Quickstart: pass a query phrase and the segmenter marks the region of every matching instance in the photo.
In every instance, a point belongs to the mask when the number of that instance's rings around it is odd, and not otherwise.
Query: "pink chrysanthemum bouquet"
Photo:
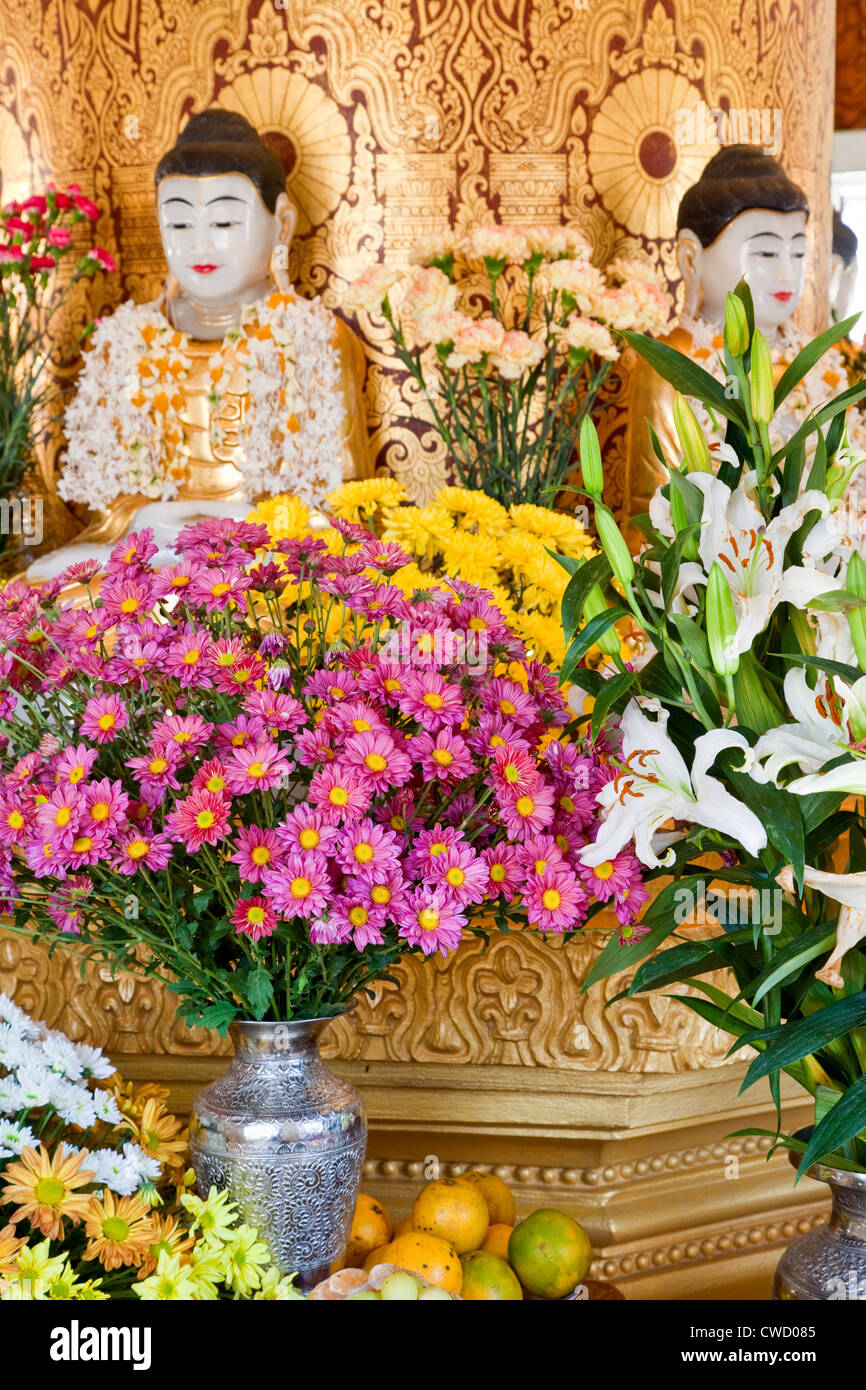
[[[401,550],[344,521],[324,539],[283,540],[270,553],[266,526],[209,520],[188,527],[178,540],[178,564],[157,570],[149,562],[157,549],[148,531],[118,543],[104,573],[88,562],[41,590],[13,583],[0,596],[0,725],[6,737],[0,765],[0,890],[17,927],[56,940],[75,936],[84,951],[121,969],[167,969],[185,1019],[224,1031],[234,1018],[332,1016],[408,951],[447,954],[468,930],[522,925],[559,933],[574,932],[602,903],[611,905],[628,935],[646,897],[637,861],[627,848],[608,866],[583,867],[577,852],[596,832],[595,790],[614,773],[602,747],[573,744],[561,733],[569,715],[551,672],[527,656],[484,591],[463,582],[406,597],[387,577],[408,560]],[[90,595],[84,607],[61,601],[62,589],[75,579]]]

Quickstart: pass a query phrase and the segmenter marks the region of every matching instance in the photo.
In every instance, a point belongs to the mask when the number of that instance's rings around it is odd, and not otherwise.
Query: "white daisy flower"
[[[94,1112],[97,1119],[107,1124],[118,1125],[123,1120],[123,1116],[114,1098],[110,1093],[97,1091],[92,1097]]]
[[[19,1155],[25,1147],[37,1147],[38,1141],[31,1128],[16,1122],[0,1122],[0,1147],[13,1154]]]
[[[23,1092],[14,1076],[0,1077],[0,1114],[13,1115],[25,1107],[23,1103]]]
[[[22,1108],[35,1108],[50,1103],[53,1089],[56,1080],[47,1069],[29,1064],[18,1068],[17,1079],[22,1095]]]
[[[123,1146],[123,1153],[130,1165],[134,1167],[141,1180],[155,1180],[160,1177],[162,1169],[161,1163],[147,1154],[140,1146],[128,1140]]]
[[[26,1013],[18,1006],[4,993],[0,993],[0,1019],[16,1027],[22,1037],[32,1037],[36,1035],[36,1026]]]
[[[105,1057],[101,1049],[82,1043],[73,1044],[81,1064],[84,1076],[99,1079],[106,1079],[114,1074],[116,1069],[109,1059]]]
[[[69,1086],[65,1096],[60,1097],[54,1102],[59,1113],[66,1122],[86,1129],[93,1125],[96,1117],[93,1098],[88,1091],[75,1087]]]
[[[43,1042],[43,1052],[46,1063],[54,1073],[65,1078],[70,1081],[77,1081],[82,1077],[83,1069],[80,1059],[72,1043],[61,1034],[54,1033]]]
[[[139,1186],[139,1178],[135,1168],[124,1156],[111,1149],[94,1150],[89,1161],[89,1166],[96,1172],[96,1181],[104,1183],[110,1190],[119,1195],[132,1196]]]

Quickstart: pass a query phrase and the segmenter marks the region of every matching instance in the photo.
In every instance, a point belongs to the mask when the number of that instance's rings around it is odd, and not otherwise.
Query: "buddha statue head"
[[[744,277],[753,296],[756,325],[772,340],[780,324],[794,314],[802,294],[807,246],[806,230],[809,208],[804,192],[789,179],[777,161],[755,145],[731,145],[722,148],[708,163],[698,181],[683,194],[678,213],[678,259],[685,286],[685,310],[716,324],[723,320],[726,294]]]
[[[855,287],[858,270],[858,238],[848,225],[843,222],[839,211],[834,209],[833,221],[831,271],[829,295],[831,309],[837,322],[848,316]]]
[[[172,149],[159,162],[155,176],[159,225],[170,274],[166,313],[179,329],[203,337],[219,337],[239,321],[241,306],[266,294],[274,282],[285,282],[285,267],[297,213],[286,192],[283,166],[243,115],[215,108],[192,116]]]

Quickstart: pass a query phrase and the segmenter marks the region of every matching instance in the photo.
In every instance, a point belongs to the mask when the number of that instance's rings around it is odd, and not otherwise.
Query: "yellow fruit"
[[[508,1242],[514,1227],[506,1224],[491,1224],[487,1235],[480,1249],[489,1253],[494,1254],[507,1261],[508,1257]]]
[[[383,1263],[393,1263],[391,1255],[391,1243],[380,1246],[375,1249],[365,1258],[362,1268],[368,1272],[378,1264]]]
[[[452,1293],[461,1293],[463,1275],[459,1257],[454,1247],[448,1242],[435,1236],[413,1231],[397,1237],[387,1247],[386,1261],[403,1269],[419,1274],[427,1281]]]
[[[525,1290],[539,1297],[550,1299],[563,1298],[572,1292],[588,1273],[592,1257],[590,1242],[583,1228],[568,1214],[552,1209],[538,1209],[516,1226],[509,1239],[508,1260]]]
[[[473,1170],[461,1175],[461,1181],[470,1181],[479,1188],[488,1206],[490,1223],[493,1225],[497,1224],[514,1225],[516,1216],[514,1196],[504,1181],[494,1174],[477,1170]]]
[[[358,1268],[362,1266],[367,1256],[374,1250],[390,1241],[392,1234],[392,1227],[390,1219],[383,1206],[367,1194],[360,1193],[357,1199],[344,1263],[348,1267]]]
[[[415,1231],[435,1236],[451,1242],[460,1255],[479,1249],[485,1238],[490,1220],[486,1200],[477,1185],[457,1179],[442,1179],[429,1182],[416,1199],[412,1212],[412,1226]]]
[[[519,1280],[506,1261],[497,1255],[481,1250],[477,1250],[462,1257],[463,1276],[462,1297],[469,1301],[520,1301],[523,1297]]]
[[[411,1217],[407,1217],[395,1225],[393,1233],[394,1237],[405,1234],[413,1230]]]

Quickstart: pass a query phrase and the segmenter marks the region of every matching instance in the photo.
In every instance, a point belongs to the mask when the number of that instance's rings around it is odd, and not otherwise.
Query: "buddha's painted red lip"
[[[220,267],[214,264],[196,264],[191,267],[196,273],[203,274],[209,274],[219,269]]]
[[[793,296],[793,292],[774,292],[773,297],[783,303],[787,303]]]

